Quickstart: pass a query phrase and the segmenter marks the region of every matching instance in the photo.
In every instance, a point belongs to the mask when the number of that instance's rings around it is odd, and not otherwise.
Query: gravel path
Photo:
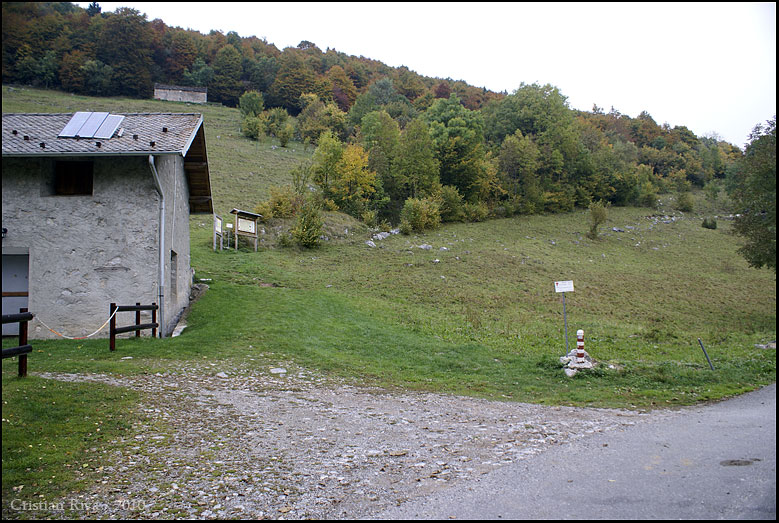
[[[554,446],[563,445],[594,432],[612,431],[649,420],[650,414],[620,410],[541,406],[426,393],[373,389],[327,378],[283,364],[262,370],[222,371],[215,367],[181,367],[170,373],[121,377],[105,375],[41,374],[44,378],[72,381],[94,381],[144,392],[132,441],[120,441],[122,450],[105,457],[100,476],[88,490],[78,494],[84,502],[83,518],[121,518],[362,519],[399,504],[470,480]],[[669,411],[655,412],[650,417],[674,415]]]

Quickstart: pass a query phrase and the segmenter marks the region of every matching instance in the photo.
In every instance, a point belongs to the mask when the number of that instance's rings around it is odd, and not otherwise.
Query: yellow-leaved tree
[[[332,181],[330,189],[334,199],[341,209],[354,216],[358,216],[367,209],[370,199],[376,192],[377,177],[375,172],[368,168],[368,153],[359,145],[351,144],[346,146],[336,168],[337,179]]]

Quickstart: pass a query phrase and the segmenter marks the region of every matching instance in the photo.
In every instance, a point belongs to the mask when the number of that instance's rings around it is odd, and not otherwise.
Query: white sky
[[[560,89],[572,108],[590,111],[595,103],[607,112],[612,107],[633,118],[646,109],[659,124],[685,125],[698,136],[714,134],[742,148],[752,128],[776,115],[776,3],[417,3],[99,2],[104,13],[126,5],[147,14],[148,20],[160,18],[169,26],[190,28],[206,34],[213,29],[264,38],[281,50],[307,39],[324,51],[329,47],[349,55],[364,56],[394,67],[403,65],[424,76],[463,80],[474,86],[512,93],[522,83],[552,84]],[[85,8],[89,2],[75,2]]]

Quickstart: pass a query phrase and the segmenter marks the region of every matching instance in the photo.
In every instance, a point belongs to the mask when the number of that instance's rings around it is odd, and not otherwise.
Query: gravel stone
[[[129,376],[41,373],[43,378],[83,382],[98,382],[140,391],[143,399],[134,416],[134,435],[118,440],[120,450],[104,455],[102,475],[76,495],[93,504],[83,518],[172,519],[210,518],[273,519],[363,519],[414,498],[474,480],[498,468],[596,432],[612,431],[647,420],[650,414],[624,410],[542,406],[419,392],[391,391],[324,377],[286,362],[275,362],[269,369],[287,368],[285,375],[271,374],[272,370],[230,368],[227,380],[208,365],[180,364],[172,372]]]

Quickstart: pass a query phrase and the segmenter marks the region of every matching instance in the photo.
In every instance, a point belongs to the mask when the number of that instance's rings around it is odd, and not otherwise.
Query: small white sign
[[[557,293],[568,292],[574,292],[573,281],[555,281],[555,290]]]

